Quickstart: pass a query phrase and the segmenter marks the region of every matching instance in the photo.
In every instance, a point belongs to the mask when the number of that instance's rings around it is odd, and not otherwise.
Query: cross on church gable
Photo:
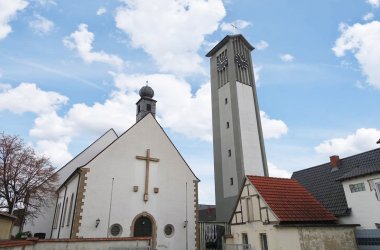
[[[159,160],[158,158],[154,158],[150,157],[150,149],[147,149],[146,152],[146,156],[136,156],[136,159],[143,160],[147,161],[146,162],[146,167],[145,180],[145,184],[143,200],[146,202],[148,201],[148,192],[149,176],[149,172],[150,162],[159,162]]]

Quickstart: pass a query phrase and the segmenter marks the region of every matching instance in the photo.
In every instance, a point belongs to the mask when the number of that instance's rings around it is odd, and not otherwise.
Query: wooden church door
[[[151,237],[152,235],[152,224],[151,220],[147,217],[141,217],[137,219],[134,226],[134,237]]]

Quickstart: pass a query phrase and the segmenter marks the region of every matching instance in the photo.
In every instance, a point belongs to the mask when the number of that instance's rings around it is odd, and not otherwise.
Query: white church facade
[[[53,217],[45,221],[46,238],[56,239],[79,238],[141,237],[152,237],[152,249],[197,249],[198,184],[199,180],[192,171],[155,118],[155,100],[153,100],[153,90],[146,85],[140,92],[141,99],[137,104],[137,122],[130,129],[107,144],[92,157],[76,168],[70,169],[71,174],[61,181],[55,206],[51,207],[49,212]],[[30,225],[33,233],[37,232],[34,227]],[[38,226],[39,222],[33,225]]]

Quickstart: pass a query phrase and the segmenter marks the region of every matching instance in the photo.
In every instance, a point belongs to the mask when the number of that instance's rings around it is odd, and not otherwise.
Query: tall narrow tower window
[[[140,105],[138,105],[138,114],[140,111]]]
[[[226,97],[225,99],[225,104],[229,103],[228,102],[228,99]]]
[[[151,105],[149,104],[147,104],[147,111],[151,111]]]
[[[230,180],[230,184],[232,187],[233,183],[233,178],[231,176]]]
[[[226,128],[228,129],[230,125],[228,121],[226,124]]]
[[[228,157],[232,157],[231,156],[232,152],[231,154],[231,149],[229,149],[228,152]]]

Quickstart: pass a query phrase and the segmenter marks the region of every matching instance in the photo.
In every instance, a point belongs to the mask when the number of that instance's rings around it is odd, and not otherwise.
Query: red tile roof
[[[291,179],[256,176],[246,176],[255,187],[261,196],[276,215],[279,218],[280,222],[331,222],[337,220],[335,216],[331,213],[304,188],[297,180]]]

